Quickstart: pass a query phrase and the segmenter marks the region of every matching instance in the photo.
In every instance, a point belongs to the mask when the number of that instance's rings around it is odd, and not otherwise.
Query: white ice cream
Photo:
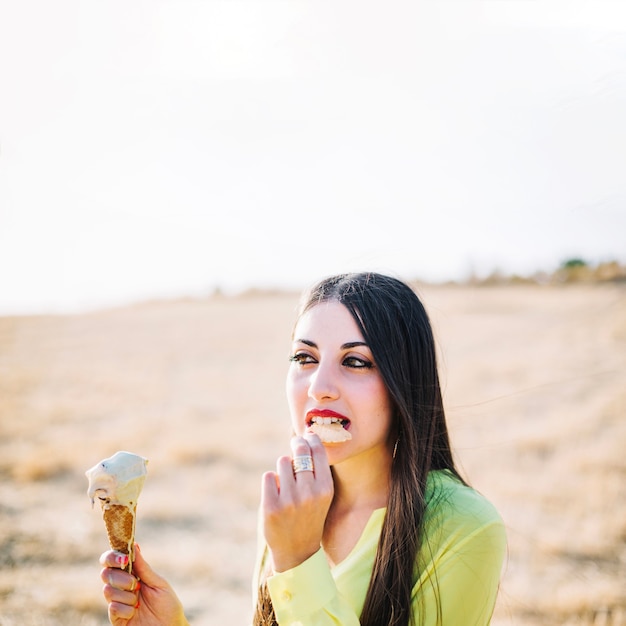
[[[101,502],[104,509],[109,505],[123,505],[132,510],[136,506],[139,495],[143,487],[146,477],[148,460],[140,456],[127,452],[119,451],[109,458],[105,459],[87,471],[86,475],[89,481],[88,493],[93,505],[96,496]]]
[[[352,436],[351,433],[344,429],[340,421],[338,420],[331,421],[331,418],[319,418],[313,421],[306,431],[317,434],[323,443],[340,443],[351,440]]]

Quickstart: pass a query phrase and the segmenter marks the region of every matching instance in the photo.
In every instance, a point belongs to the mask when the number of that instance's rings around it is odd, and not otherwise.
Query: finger
[[[268,472],[263,473],[261,489],[261,507],[264,514],[272,514],[277,511],[279,504],[279,492],[280,494],[279,477],[275,472]]]
[[[108,550],[102,554],[99,560],[100,564],[106,567],[116,568],[123,569],[128,566],[129,558],[128,554],[117,551],[112,550]]]
[[[277,461],[277,473],[280,486],[279,495],[280,499],[284,502],[292,499],[294,494],[295,486],[295,477],[293,471],[292,460],[290,456],[281,456]]]
[[[262,499],[277,497],[280,489],[280,483],[278,475],[274,472],[268,471],[263,474],[261,487],[262,489]]]
[[[308,441],[304,437],[298,436],[293,436],[290,441],[290,446],[294,457],[297,456],[307,456],[311,455],[311,449]]]
[[[317,434],[307,433],[304,437],[310,450],[310,453],[313,458],[316,478],[326,481],[328,480],[332,481],[332,477],[326,449]]]
[[[109,621],[115,625],[125,623],[133,617],[136,611],[134,606],[116,602],[111,602],[108,606]]]
[[[104,568],[101,572],[101,580],[107,585],[115,589],[125,591],[134,592],[138,590],[140,585],[139,580],[133,575],[121,570],[114,568]]]
[[[103,594],[107,602],[121,604],[133,607],[136,607],[138,603],[138,592],[131,592],[131,591],[118,588],[109,584],[105,584],[103,588]]]
[[[310,453],[315,457],[325,459],[327,459],[327,454],[326,449],[324,445],[318,435],[313,433],[306,433],[304,438],[311,451]]]
[[[306,440],[302,437],[293,437],[290,441],[293,455],[293,459],[292,463],[294,476],[297,482],[312,482],[315,476],[315,469],[312,455],[310,447]]]

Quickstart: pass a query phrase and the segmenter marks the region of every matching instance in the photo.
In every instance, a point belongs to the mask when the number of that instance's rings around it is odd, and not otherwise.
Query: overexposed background
[[[625,626],[626,464],[626,289],[626,1],[494,1],[104,0],[0,0],[0,623],[4,626],[104,626],[107,620],[96,558],[107,546],[100,513],[89,508],[84,470],[121,448],[151,458],[138,521],[138,538],[151,562],[176,585],[195,626],[248,623],[260,477],[288,447],[289,427],[283,384],[297,289],[327,273],[371,268],[418,280],[439,341],[446,406],[455,453],[471,482],[495,503],[507,526],[509,553],[493,626]],[[598,267],[551,274],[564,260],[576,258]],[[507,277],[544,270],[545,280],[526,281]],[[463,281],[498,273],[504,280]]]
[[[0,314],[80,310],[156,297],[206,294],[217,288],[228,293],[252,287],[299,287],[324,274],[351,269],[376,269],[426,280],[461,279],[494,271],[526,273],[553,268],[572,255],[593,262],[626,258],[626,3],[619,1],[434,1],[147,0],[0,0]]]

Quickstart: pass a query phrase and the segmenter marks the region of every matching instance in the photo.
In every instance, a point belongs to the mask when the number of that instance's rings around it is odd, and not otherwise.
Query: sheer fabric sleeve
[[[285,572],[275,574],[267,580],[268,588],[278,623],[283,626],[359,626],[359,620],[350,604],[340,595],[322,548],[318,552],[296,567]]]
[[[478,493],[439,473],[433,481],[435,487],[424,524],[424,535],[416,563],[411,607],[415,617],[414,623],[423,626],[487,626],[490,622],[496,599],[506,548],[506,536],[503,522],[494,507]],[[370,577],[384,511],[366,528],[362,540],[347,561],[332,571],[322,549],[295,568],[269,577],[266,581],[279,626],[359,626],[359,616]]]
[[[459,534],[432,560],[415,585],[413,595],[413,608],[416,618],[415,623],[425,626],[485,626],[489,624],[495,603],[506,544],[504,529],[501,522],[495,521],[477,529],[465,536]],[[359,619],[351,605],[339,593],[322,549],[295,568],[268,578],[268,587],[278,623],[282,626],[359,626]]]
[[[498,519],[464,534],[460,532],[455,535],[431,562],[429,567],[423,571],[413,590],[413,611],[422,618],[415,622],[427,626],[486,626],[490,623],[498,591],[503,561],[506,551],[506,538],[503,523]]]

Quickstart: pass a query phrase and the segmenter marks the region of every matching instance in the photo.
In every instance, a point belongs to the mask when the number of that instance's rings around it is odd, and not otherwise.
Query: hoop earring
[[[392,457],[394,460],[396,457],[397,451],[400,438],[398,437],[394,445],[394,447]]]

